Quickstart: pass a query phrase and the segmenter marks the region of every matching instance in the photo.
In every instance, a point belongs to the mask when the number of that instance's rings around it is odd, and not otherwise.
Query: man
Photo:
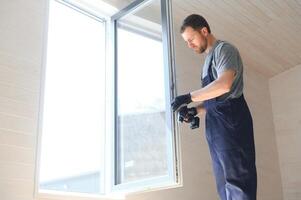
[[[189,114],[196,115],[202,113],[206,113],[205,123],[206,127],[206,137],[211,155],[217,190],[221,200],[256,200],[257,176],[255,162],[255,151],[252,118],[248,106],[243,95],[243,66],[239,52],[234,46],[227,42],[218,40],[214,37],[206,20],[200,15],[193,14],[187,17],[183,22],[181,29],[181,35],[189,47],[199,54],[203,53],[207,54],[203,68],[202,77],[202,88],[184,95],[177,96],[172,103],[172,108],[174,112],[180,108],[192,102],[201,102],[200,106],[188,108],[188,110],[182,117],[187,118]]]

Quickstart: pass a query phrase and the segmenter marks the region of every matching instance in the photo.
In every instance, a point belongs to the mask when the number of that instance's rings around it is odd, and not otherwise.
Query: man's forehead
[[[195,31],[192,27],[188,26],[190,27],[186,27],[184,32],[182,33],[194,33]]]
[[[196,31],[192,28],[191,27],[187,27],[183,33],[182,32],[182,36],[185,40],[194,35]]]

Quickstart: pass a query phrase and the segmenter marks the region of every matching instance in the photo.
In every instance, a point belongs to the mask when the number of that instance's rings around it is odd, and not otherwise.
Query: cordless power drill
[[[190,123],[190,128],[193,129],[198,128],[199,126],[199,117],[196,117],[197,113],[197,109],[194,107],[188,108],[186,104],[185,106],[182,106],[178,111],[178,121],[182,123],[184,122],[189,123]]]

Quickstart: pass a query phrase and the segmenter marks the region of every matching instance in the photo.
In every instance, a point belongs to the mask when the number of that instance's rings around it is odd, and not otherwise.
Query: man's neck
[[[217,40],[211,33],[208,37],[208,44],[207,48],[205,52],[206,52],[207,55],[213,47]]]

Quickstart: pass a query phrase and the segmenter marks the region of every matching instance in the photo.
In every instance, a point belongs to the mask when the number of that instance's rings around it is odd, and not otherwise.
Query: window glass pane
[[[105,28],[104,23],[91,18],[67,6],[53,0],[50,0],[50,6],[48,36],[47,59],[43,106],[42,138],[41,151],[40,174],[40,189],[46,189],[75,192],[94,193],[100,193],[104,176],[102,167],[103,161],[104,110],[105,40]]]
[[[168,152],[169,145],[168,142],[168,128],[166,124],[165,110],[166,102],[165,78],[166,76],[164,68],[161,24],[160,1],[152,1],[150,4],[118,20],[117,27],[117,47],[118,51],[117,64],[117,89],[117,163],[117,184],[126,183],[139,180],[144,180],[157,177],[168,176],[168,171]]]

